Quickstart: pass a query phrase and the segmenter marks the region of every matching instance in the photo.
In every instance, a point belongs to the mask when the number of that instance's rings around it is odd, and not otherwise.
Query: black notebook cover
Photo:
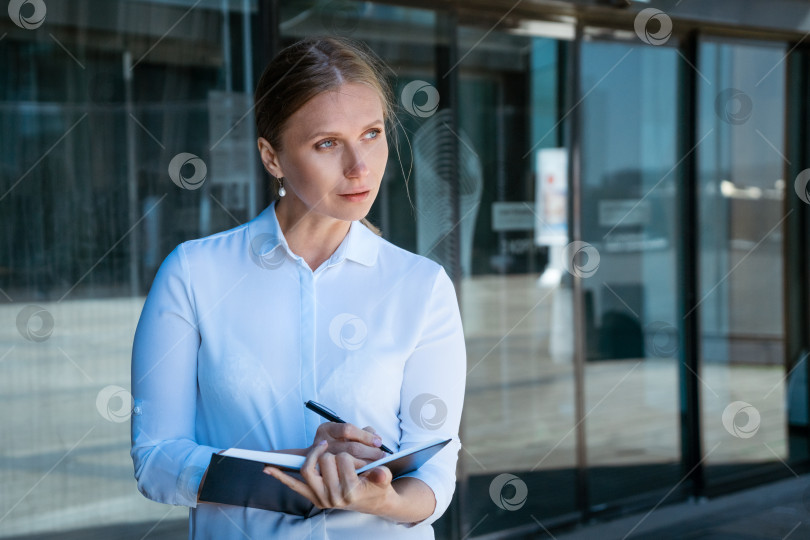
[[[391,470],[393,479],[418,469],[449,443],[452,439],[445,439],[416,447],[387,456],[365,466],[357,470],[358,474],[374,468],[378,466],[386,466]]]
[[[213,454],[203,484],[200,489],[199,501],[249,507],[309,517],[316,515],[322,511],[304,497],[286,486],[278,480],[262,472],[264,468],[264,463],[217,454]],[[297,479],[303,480],[297,472],[284,471]]]
[[[208,469],[199,492],[199,501],[256,508],[308,517],[314,516],[322,511],[304,497],[269,475],[263,473],[264,463],[252,460],[217,454],[212,454]],[[382,465],[387,466],[392,472],[394,479],[417,469],[450,442],[451,438],[430,443],[385,457],[358,470],[358,475],[365,470]],[[303,481],[302,477],[296,471],[284,470],[288,474]]]

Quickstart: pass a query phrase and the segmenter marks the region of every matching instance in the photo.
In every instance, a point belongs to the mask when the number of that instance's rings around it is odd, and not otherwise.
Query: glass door
[[[666,46],[586,39],[581,46],[581,243],[565,250],[570,272],[582,278],[586,342],[584,394],[584,417],[590,510],[594,512],[605,510],[632,496],[653,491],[667,491],[680,480],[679,374],[678,370],[680,321],[677,311],[677,268],[676,187],[681,157],[677,151],[678,71],[682,62],[671,42]]]
[[[541,171],[541,156],[560,152],[559,76],[562,70],[559,59],[564,43],[550,38],[489,30],[493,22],[482,21],[481,26],[459,26],[459,110],[460,167],[479,171],[480,184],[475,192],[478,206],[469,251],[465,251],[464,236],[461,244],[463,274],[461,297],[469,363],[464,418],[465,447],[461,457],[468,482],[463,502],[463,533],[480,536],[518,527],[548,527],[557,518],[575,511],[576,467],[576,444],[574,410],[572,308],[570,290],[562,287],[559,279],[545,280],[549,247],[545,238],[537,238],[544,211],[537,206]],[[565,176],[556,177],[564,186]]]
[[[776,464],[782,473],[791,474],[778,463],[787,460],[785,347],[783,309],[783,252],[782,231],[788,216],[784,211],[785,184],[785,141],[786,45],[779,43],[711,39],[700,41],[698,69],[702,75],[698,93],[698,136],[703,138],[696,151],[698,160],[700,274],[699,311],[701,341],[702,421],[707,481],[710,486],[750,472],[751,468],[764,463]]]

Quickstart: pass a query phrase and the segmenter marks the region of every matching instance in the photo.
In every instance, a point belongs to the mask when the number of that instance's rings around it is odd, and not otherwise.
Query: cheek
[[[330,172],[334,166],[329,161],[316,154],[299,155],[295,160],[291,160],[288,166],[284,169],[288,176],[295,179],[298,185],[299,190],[307,191],[310,188],[315,188],[321,179],[328,177]],[[301,179],[308,179],[302,183]]]
[[[374,167],[382,171],[385,167],[388,160],[389,152],[387,144],[381,144],[379,148],[375,150],[372,154],[372,160]]]

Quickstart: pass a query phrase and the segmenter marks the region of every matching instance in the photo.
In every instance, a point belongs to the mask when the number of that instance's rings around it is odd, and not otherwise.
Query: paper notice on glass
[[[536,211],[535,244],[540,245],[564,245],[568,242],[567,217],[568,154],[566,148],[549,148],[538,150],[536,164]]]

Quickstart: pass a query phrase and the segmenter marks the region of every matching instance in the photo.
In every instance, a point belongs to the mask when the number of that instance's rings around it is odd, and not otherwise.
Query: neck
[[[351,222],[337,219],[308,210],[300,201],[294,200],[289,196],[284,199],[277,200],[275,208],[276,216],[286,241],[291,251],[304,259],[313,271],[332,255],[344,239],[350,228]]]

